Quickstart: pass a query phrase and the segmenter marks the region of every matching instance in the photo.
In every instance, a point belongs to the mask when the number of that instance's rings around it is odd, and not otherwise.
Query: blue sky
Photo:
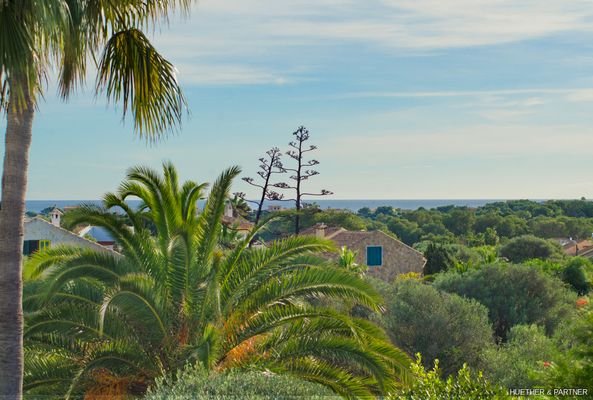
[[[302,124],[310,129],[321,174],[310,181],[310,190],[326,188],[335,192],[334,198],[566,198],[593,197],[593,8],[588,0],[286,0],[202,0],[193,9],[190,18],[175,20],[152,35],[159,50],[175,64],[191,111],[180,133],[152,146],[134,137],[130,123],[122,123],[118,108],[85,90],[65,104],[56,99],[51,83],[35,120],[28,199],[92,199],[116,188],[128,167],[139,163],[158,167],[162,160],[173,160],[185,178],[210,182],[223,168],[236,164],[242,166],[246,176],[255,174],[259,157],[271,146],[285,147],[296,127]],[[254,193],[237,181],[236,190]]]

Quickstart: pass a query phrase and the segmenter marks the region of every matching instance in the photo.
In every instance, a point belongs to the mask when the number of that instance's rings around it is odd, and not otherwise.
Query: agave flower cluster
[[[34,394],[52,394],[67,398],[84,394],[86,398],[119,397],[144,393],[156,378],[182,368],[188,363],[200,363],[208,369],[250,368],[290,374],[325,385],[346,397],[374,396],[389,393],[409,378],[409,361],[405,354],[392,346],[383,331],[367,320],[353,317],[327,304],[354,303],[379,311],[381,298],[366,282],[346,270],[321,261],[314,253],[332,251],[331,243],[312,237],[297,236],[273,242],[262,248],[249,248],[257,229],[231,249],[219,245],[222,218],[232,181],[241,172],[235,167],[224,171],[213,185],[203,210],[196,213],[197,200],[204,197],[207,187],[190,181],[180,185],[177,172],[171,164],[165,163],[162,175],[150,169],[140,167],[132,168],[116,193],[106,194],[102,208],[85,206],[70,213],[71,223],[88,223],[105,228],[116,240],[120,253],[103,252],[71,247],[55,247],[35,255],[26,267],[28,279],[25,289],[25,391]],[[131,197],[141,198],[143,204],[137,209],[130,208],[125,201]]]

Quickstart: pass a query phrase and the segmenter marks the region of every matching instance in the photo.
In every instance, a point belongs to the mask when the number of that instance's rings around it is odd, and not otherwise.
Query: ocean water
[[[428,209],[444,206],[453,205],[458,206],[479,207],[491,202],[506,201],[503,199],[404,199],[382,200],[375,199],[343,200],[320,199],[306,202],[315,202],[323,209],[347,209],[355,212],[364,207],[373,209],[380,206],[389,206],[402,209],[410,210],[414,210],[422,207]],[[27,211],[38,212],[48,207],[56,207],[61,208],[83,204],[93,204],[100,205],[100,200],[31,200],[26,202]],[[277,204],[290,209],[294,204],[290,202],[266,202],[265,209],[268,205]],[[130,200],[129,204],[136,207],[139,203],[139,200]],[[205,201],[200,201],[199,208],[203,207]],[[533,201],[543,201],[538,199]]]

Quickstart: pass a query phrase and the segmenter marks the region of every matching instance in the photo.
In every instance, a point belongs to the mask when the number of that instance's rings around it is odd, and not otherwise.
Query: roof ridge
[[[65,232],[76,237],[85,241],[93,245],[98,246],[103,249],[107,251],[110,251],[114,253],[119,255],[121,253],[119,253],[114,250],[108,248],[96,242],[90,240],[82,236],[80,236],[71,231],[61,227],[62,226],[57,226],[46,220],[38,216],[31,218],[31,221],[36,220],[41,221],[55,228]]]
[[[381,230],[377,230],[377,232],[379,232],[388,237],[399,242],[400,243],[404,246],[410,249],[419,254],[424,258],[424,254],[416,249],[408,245],[397,238],[392,236]]]

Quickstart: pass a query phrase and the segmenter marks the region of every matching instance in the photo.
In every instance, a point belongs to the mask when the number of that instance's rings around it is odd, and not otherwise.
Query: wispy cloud
[[[567,100],[576,101],[588,101],[588,97],[593,97],[593,88],[519,88],[517,89],[472,90],[460,91],[388,91],[383,92],[379,91],[369,91],[340,94],[333,97],[338,98],[387,98],[391,97],[396,98],[437,98],[442,97],[446,98],[457,97],[471,97],[492,98],[492,96],[539,95],[560,95],[565,96]],[[543,100],[532,97],[526,100],[534,106],[533,101],[540,105]]]
[[[363,136],[354,134],[350,135],[346,134],[337,137],[324,145],[326,156],[336,157],[350,160],[354,163],[369,157],[368,153],[360,149],[373,149],[373,159],[389,164],[394,160],[413,160],[419,157],[426,159],[439,159],[471,157],[489,158],[523,156],[527,154],[536,154],[540,157],[558,155],[588,155],[593,144],[593,128],[586,128],[582,126],[560,125],[543,127],[534,125],[510,124],[485,124],[446,128],[424,132],[408,131],[404,128],[367,134]]]
[[[267,69],[241,65],[193,64],[182,63],[177,65],[179,72],[179,78],[181,82],[186,84],[207,85],[246,85],[267,84],[282,85],[295,80],[292,78],[287,78],[272,70]]]
[[[201,0],[193,9],[191,20],[173,24],[170,29],[158,33],[155,40],[176,63],[191,63],[210,70],[220,65],[229,70],[222,74],[216,74],[209,80],[206,75],[190,81],[195,84],[215,84],[233,82],[243,85],[243,80],[225,78],[250,65],[266,63],[268,71],[245,71],[252,79],[246,80],[262,84],[275,84],[277,79],[291,80],[291,74],[283,72],[287,65],[310,67],[315,64],[315,55],[324,57],[324,47],[345,44],[365,45],[390,54],[437,52],[448,49],[502,44],[538,38],[565,32],[592,31],[593,9],[589,0],[367,0],[293,0],[284,2],[275,0]]]

